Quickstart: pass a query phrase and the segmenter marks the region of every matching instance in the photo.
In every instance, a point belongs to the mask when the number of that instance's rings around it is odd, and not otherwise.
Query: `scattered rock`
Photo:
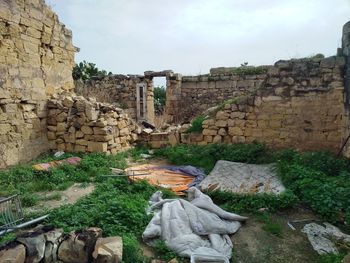
[[[11,246],[11,244],[6,248],[2,250],[0,250],[0,262],[3,263],[23,263],[25,262],[26,254],[26,249],[24,245],[23,244],[19,244],[13,243]]]
[[[94,252],[93,253],[94,262],[97,263],[118,263],[122,262],[122,257],[123,245],[121,237],[116,236],[118,237],[113,237],[101,238],[97,239]]]
[[[91,257],[96,241],[102,234],[102,230],[98,228],[87,228],[89,229],[78,231],[72,232],[68,235],[67,235],[65,240],[61,243],[58,249],[58,258],[66,263],[86,263],[91,262]]]

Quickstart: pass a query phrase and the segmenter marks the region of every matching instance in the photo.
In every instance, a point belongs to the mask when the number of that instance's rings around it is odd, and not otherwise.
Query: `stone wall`
[[[92,98],[88,100],[81,96],[59,96],[48,101],[48,114],[47,125],[48,131],[47,135],[52,149],[57,150],[71,152],[105,152],[109,154],[128,149],[137,138],[138,126],[120,109],[110,104],[98,102]]]
[[[56,14],[47,6],[43,0],[1,0],[0,5],[0,168],[32,159],[49,148],[46,136],[46,105],[47,97],[58,93],[71,92],[74,87],[71,73],[74,62],[75,48],[72,44],[72,34],[58,19]]]
[[[147,121],[153,123],[154,118],[153,87],[153,83],[152,79],[137,75],[112,75],[104,77],[95,77],[85,82],[79,81],[75,82],[76,89],[76,93],[85,97],[95,97],[98,101],[112,103],[124,109],[132,118],[137,119],[137,111],[138,107],[137,92],[139,85],[144,85],[146,93],[146,98],[145,113],[144,117],[140,116],[139,118]]]
[[[343,69],[345,62],[344,57],[331,57],[321,60],[316,59],[281,61],[277,62],[274,67],[270,67],[263,80],[263,75],[251,76],[245,81],[251,90],[246,95],[241,95],[221,106],[217,112],[211,113],[212,116],[204,121],[202,134],[195,136],[192,142],[201,144],[214,143],[234,143],[258,141],[263,142],[275,147],[291,147],[302,150],[314,150],[327,149],[333,151],[339,151],[342,143],[342,132],[344,124],[344,98]],[[183,141],[187,140],[183,136]]]
[[[250,67],[234,68],[221,68],[211,69],[210,74],[197,76],[184,76],[177,82],[180,84],[169,87],[168,93],[176,94],[172,98],[171,107],[166,109],[169,114],[179,122],[188,122],[194,117],[202,113],[209,108],[217,105],[229,99],[261,90],[266,90],[277,89],[276,93],[283,93],[287,90],[292,89],[291,96],[296,92],[306,90],[315,92],[327,89],[336,76],[336,81],[342,82],[343,78],[342,73],[344,62],[342,58],[337,58],[337,65],[335,66],[333,58],[327,58],[322,60],[318,58],[313,59],[306,59],[286,61],[279,61],[273,66]],[[337,86],[343,86],[343,84],[338,83]],[[338,66],[341,62],[341,67]]]

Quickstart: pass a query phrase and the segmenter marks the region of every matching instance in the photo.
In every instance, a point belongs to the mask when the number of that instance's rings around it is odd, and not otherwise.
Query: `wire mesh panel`
[[[18,195],[14,195],[6,198],[1,198],[0,196],[0,230],[5,230],[13,228],[19,223],[23,220],[23,213],[21,204],[20,199]]]

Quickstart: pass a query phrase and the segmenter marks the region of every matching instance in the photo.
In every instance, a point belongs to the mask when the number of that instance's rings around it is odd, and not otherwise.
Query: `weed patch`
[[[191,126],[188,128],[186,132],[189,133],[198,133],[202,132],[203,128],[202,129],[202,124],[206,117],[204,116],[200,116],[196,117],[191,123]]]
[[[155,156],[163,157],[178,165],[191,165],[203,168],[208,173],[212,170],[218,160],[225,160],[238,162],[255,163],[268,163],[273,161],[272,151],[263,144],[255,143],[251,144],[236,144],[232,145],[224,144],[213,144],[204,146],[202,145],[180,145],[173,147],[168,147],[155,151]]]

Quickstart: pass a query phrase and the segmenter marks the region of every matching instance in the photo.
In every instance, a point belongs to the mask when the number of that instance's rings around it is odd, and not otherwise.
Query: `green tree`
[[[73,74],[73,79],[76,80],[80,79],[85,81],[86,80],[87,80],[94,76],[105,76],[113,74],[111,72],[107,73],[107,71],[103,70],[99,70],[96,66],[96,64],[88,62],[84,60],[84,61],[77,64],[75,66],[73,69],[72,76]]]

